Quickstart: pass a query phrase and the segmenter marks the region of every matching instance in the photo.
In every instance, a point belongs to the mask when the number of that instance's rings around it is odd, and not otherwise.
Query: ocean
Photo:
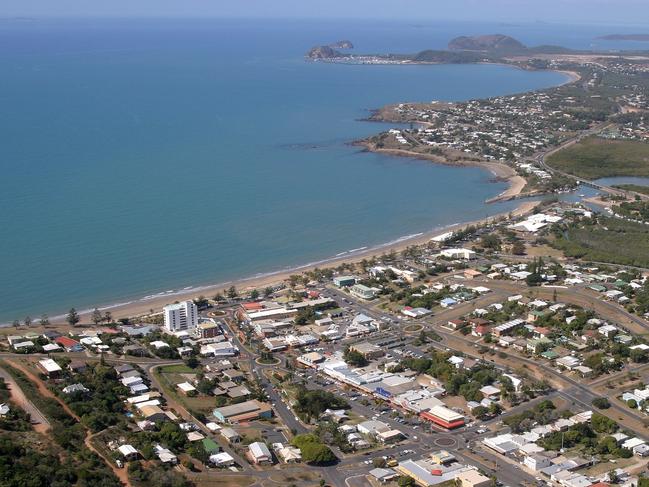
[[[332,257],[340,253],[512,209],[514,202],[485,206],[484,201],[506,189],[504,183],[490,183],[491,175],[482,169],[447,167],[424,162],[363,153],[348,143],[386,128],[379,124],[360,121],[374,108],[401,101],[460,100],[520,92],[560,84],[566,76],[551,72],[528,72],[497,65],[353,66],[304,62],[303,54],[314,45],[350,38],[358,52],[407,52],[443,47],[454,35],[499,32],[515,34],[524,42],[588,46],[597,30],[580,33],[568,27],[406,23],[224,20],[20,20],[0,20],[0,129],[2,133],[0,199],[0,322],[65,312],[68,308],[87,309],[163,292],[261,274]]]

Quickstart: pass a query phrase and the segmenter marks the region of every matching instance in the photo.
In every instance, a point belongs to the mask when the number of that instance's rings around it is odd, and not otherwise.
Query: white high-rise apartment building
[[[167,331],[171,333],[184,330],[192,330],[196,328],[198,324],[198,311],[196,305],[190,300],[166,306],[163,308],[164,314],[164,325]]]

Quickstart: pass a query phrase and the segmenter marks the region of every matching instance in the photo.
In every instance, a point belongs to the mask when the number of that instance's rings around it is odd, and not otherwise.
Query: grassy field
[[[613,187],[621,189],[626,191],[630,191],[642,194],[646,194],[649,195],[649,186],[644,186],[633,184],[621,184],[617,185],[613,185]]]
[[[594,137],[588,137],[582,141],[555,153],[548,158],[547,163],[553,168],[587,179],[595,179],[604,177],[623,176],[649,177],[649,143],[637,141],[611,140]]]
[[[159,379],[161,385],[164,389],[164,394],[169,396],[183,405],[187,409],[209,415],[216,405],[214,397],[204,395],[200,394],[194,397],[189,397],[179,392],[176,384],[187,381],[181,374],[197,372],[183,365],[173,365],[155,369],[155,373]]]
[[[566,256],[580,258],[586,260],[644,267],[649,266],[649,226],[626,221],[615,218],[600,217],[597,224],[580,224],[571,226],[553,241],[553,246],[564,251]]]

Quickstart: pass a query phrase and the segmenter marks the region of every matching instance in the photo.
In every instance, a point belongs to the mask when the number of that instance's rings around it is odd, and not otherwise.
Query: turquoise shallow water
[[[458,100],[517,92],[559,84],[565,77],[552,72],[525,72],[501,66],[348,66],[306,63],[301,56],[311,45],[350,37],[362,52],[378,52],[390,43],[403,52],[431,46],[453,36],[458,25],[443,32],[376,24],[264,23],[252,21],[130,21],[80,22],[0,22],[0,128],[2,132],[0,196],[0,321],[62,312],[72,306],[83,309],[188,286],[225,281],[323,259],[350,249],[379,244],[403,236],[508,210],[515,204],[483,205],[484,200],[504,190],[504,184],[488,184],[491,175],[477,168],[454,168],[363,153],[346,143],[382,129],[376,124],[358,121],[372,108],[398,101],[445,99]]]

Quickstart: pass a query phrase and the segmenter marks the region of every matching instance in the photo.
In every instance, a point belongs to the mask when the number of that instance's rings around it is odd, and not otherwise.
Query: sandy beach
[[[126,303],[99,308],[103,311],[110,311],[115,319],[140,316],[162,311],[162,307],[173,302],[205,296],[209,298],[233,285],[241,292],[254,289],[260,289],[283,282],[291,275],[311,270],[317,267],[322,268],[336,267],[344,263],[353,263],[393,251],[400,251],[409,246],[425,244],[435,237],[447,232],[460,230],[468,226],[485,223],[498,218],[510,216],[514,218],[530,213],[539,201],[523,201],[513,212],[495,215],[489,218],[449,226],[355,252],[287,269],[280,270],[242,279],[195,287],[167,294],[156,295],[141,299],[135,299]],[[510,166],[497,162],[461,159],[450,161],[438,156],[400,149],[371,148],[366,142],[358,143],[368,150],[389,155],[427,160],[434,163],[455,166],[480,167],[490,171],[497,179],[508,182],[509,186],[506,190],[488,201],[490,202],[503,201],[521,194],[527,182]],[[83,321],[90,321],[91,310],[78,311]],[[65,316],[50,317],[51,323],[65,323]]]
[[[486,219],[482,219],[450,226],[421,234],[395,242],[377,246],[361,251],[335,258],[324,260],[320,262],[269,273],[259,276],[197,287],[186,291],[152,298],[144,300],[137,300],[124,304],[101,308],[102,311],[110,311],[114,319],[125,318],[131,318],[161,311],[161,307],[176,301],[196,298],[202,295],[207,297],[211,297],[233,285],[240,291],[260,289],[283,282],[291,275],[298,274],[316,268],[327,268],[336,267],[344,263],[355,263],[373,256],[380,256],[391,251],[400,251],[409,246],[426,244],[434,237],[452,231],[457,231],[472,225],[487,223],[496,219],[509,216],[516,218],[530,213],[539,201],[524,201],[512,212],[495,215]],[[65,316],[50,317],[52,324],[61,324],[65,322]],[[80,312],[83,323],[89,323],[91,311]]]

